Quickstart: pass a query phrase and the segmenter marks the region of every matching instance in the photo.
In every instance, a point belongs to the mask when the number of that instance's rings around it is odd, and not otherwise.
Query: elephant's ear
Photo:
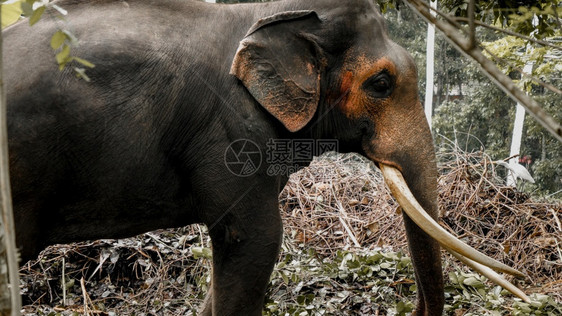
[[[303,128],[313,117],[318,106],[320,91],[320,75],[322,64],[321,54],[317,44],[306,31],[318,27],[320,20],[314,11],[291,11],[277,14],[260,20],[251,27],[245,37],[241,42],[234,58],[230,73],[239,78],[251,94],[266,110],[280,121],[289,131],[294,132]]]

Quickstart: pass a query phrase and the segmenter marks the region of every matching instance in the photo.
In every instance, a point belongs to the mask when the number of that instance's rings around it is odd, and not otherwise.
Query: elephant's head
[[[265,109],[291,132],[339,139],[340,149],[360,152],[376,163],[381,169],[391,189],[406,213],[405,222],[419,289],[418,314],[423,315],[440,315],[443,304],[443,286],[439,246],[436,240],[447,248],[503,271],[516,272],[501,264],[484,260],[482,256],[447,233],[434,221],[437,216],[437,171],[432,137],[418,95],[416,67],[412,58],[405,50],[387,37],[384,20],[371,0],[346,1],[344,6],[341,1],[310,1],[295,3],[297,9],[263,18],[254,24],[240,44],[232,65],[231,71]],[[415,199],[411,198],[409,189]]]

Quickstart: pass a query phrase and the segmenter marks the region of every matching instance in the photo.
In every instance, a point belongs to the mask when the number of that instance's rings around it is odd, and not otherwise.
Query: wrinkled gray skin
[[[436,172],[432,141],[418,98],[415,66],[407,53],[387,38],[384,23],[372,1],[311,0],[241,5],[211,5],[200,2],[173,0],[138,0],[132,1],[62,1],[57,4],[69,11],[67,27],[81,40],[71,53],[97,65],[89,71],[90,83],[77,79],[70,67],[59,73],[49,42],[58,22],[47,14],[33,29],[24,21],[4,31],[11,173],[18,245],[24,261],[32,258],[47,245],[89,239],[126,237],[155,229],[203,222],[209,227],[213,246],[212,288],[201,315],[260,315],[266,287],[280,248],[282,229],[277,198],[287,176],[267,176],[268,163],[265,159],[268,139],[338,139],[341,152],[356,151],[379,163],[385,163],[400,169],[416,197],[432,216],[436,216]],[[438,245],[406,217],[405,221],[418,284],[417,315],[442,315],[443,289]],[[252,176],[241,177],[230,172],[225,164],[225,152],[230,143],[240,139],[251,140],[261,148],[263,164]]]

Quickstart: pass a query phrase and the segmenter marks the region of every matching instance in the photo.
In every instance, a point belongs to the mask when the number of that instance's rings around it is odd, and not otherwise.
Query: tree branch
[[[516,71],[520,73],[523,77],[535,82],[554,93],[562,95],[562,90],[559,89],[551,84],[548,83],[543,81],[536,77],[531,75],[531,74],[525,72],[520,68],[513,63],[507,60],[502,59],[496,55],[488,49],[484,47],[483,50],[484,51],[490,55],[493,59],[499,63],[502,63],[507,65],[511,67]]]
[[[12,205],[9,174],[8,155],[8,143],[6,113],[6,98],[3,81],[2,36],[0,32],[0,199],[2,228],[4,231],[4,238],[6,254],[8,273],[10,285],[11,315],[19,315],[21,308],[21,297],[19,291],[19,276],[16,244],[15,243],[15,234]],[[1,5],[0,7],[0,21],[1,19]]]
[[[458,50],[475,61],[488,76],[513,99],[520,104],[544,127],[557,139],[562,142],[562,126],[556,120],[546,113],[538,103],[518,88],[512,80],[497,68],[495,64],[487,58],[477,46],[471,48],[469,42],[458,29],[446,22],[439,20],[431,15],[424,3],[419,0],[407,0],[406,3],[423,18],[428,22],[434,24]]]
[[[513,36],[521,38],[528,41],[562,51],[562,46],[558,46],[554,44],[547,41],[542,40],[533,38],[519,33],[504,29],[487,24],[477,20],[473,22],[477,25],[484,27]],[[470,22],[468,18],[457,17],[455,20],[467,23]]]

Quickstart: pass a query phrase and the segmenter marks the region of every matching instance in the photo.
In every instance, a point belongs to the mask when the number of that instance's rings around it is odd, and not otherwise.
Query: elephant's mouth
[[[423,230],[442,245],[448,251],[460,260],[475,270],[479,272],[497,284],[503,287],[526,302],[530,302],[529,297],[525,295],[522,291],[494,271],[507,273],[518,277],[525,278],[524,274],[512,268],[485,255],[464,243],[451,234],[442,227],[432,218],[428,214],[417,201],[411,192],[402,174],[396,167],[383,163],[378,162],[378,165],[391,192],[407,215]]]

